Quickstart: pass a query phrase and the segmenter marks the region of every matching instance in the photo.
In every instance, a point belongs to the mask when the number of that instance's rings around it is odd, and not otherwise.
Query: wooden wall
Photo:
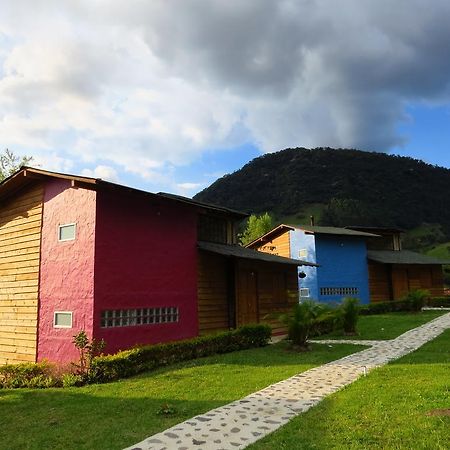
[[[0,204],[0,363],[32,362],[36,360],[37,324],[38,316],[38,293],[43,195],[43,186],[38,186],[26,190],[16,195],[10,201]]]
[[[198,309],[199,331],[200,335],[229,329],[228,308],[227,273],[227,258],[217,255],[205,252],[199,252],[198,257]]]
[[[370,302],[381,302],[386,301],[392,298],[391,278],[390,267],[389,265],[376,263],[369,261],[368,265],[369,279]]]
[[[433,297],[444,295],[444,283],[443,279],[442,266],[436,265],[391,265],[369,262],[369,282],[371,302],[394,300],[399,300],[411,291],[419,289],[428,290]]]
[[[273,335],[286,334],[287,330],[285,326],[279,322],[278,317],[282,314],[289,312],[298,299],[297,267],[292,265],[264,263],[247,260],[240,260],[238,266],[238,278],[248,271],[254,271],[256,279],[257,291],[257,322],[267,323],[271,325],[273,330]],[[240,306],[245,299],[243,292],[238,290],[236,293],[237,313],[239,318],[239,310]]]
[[[254,323],[261,322],[268,323],[272,326],[274,334],[284,334],[288,331],[278,320],[279,315],[288,312],[298,300],[297,267],[283,264],[274,264],[245,259],[231,260],[226,257],[205,252],[199,252],[198,261],[198,305],[199,335],[226,330],[234,325],[241,326],[247,323]]]
[[[268,242],[262,243],[255,247],[252,247],[256,250],[263,252],[277,255],[290,258],[290,234],[288,230],[281,235]]]
[[[420,289],[428,290],[432,296],[440,296],[444,295],[444,283],[443,279],[442,266],[438,265],[397,265],[393,267],[393,277],[394,299],[399,299],[410,291]]]

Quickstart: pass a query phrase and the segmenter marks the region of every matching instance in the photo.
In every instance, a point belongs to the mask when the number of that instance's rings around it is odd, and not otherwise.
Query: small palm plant
[[[295,305],[291,314],[282,315],[279,320],[286,325],[288,329],[288,339],[291,340],[292,344],[302,350],[308,349],[307,342],[317,320],[326,313],[328,312],[327,308],[316,302],[311,300],[307,300]]]
[[[347,297],[343,301],[341,306],[342,322],[343,329],[345,334],[350,335],[354,335],[357,333],[356,328],[357,323],[359,314],[359,301],[357,298]]]

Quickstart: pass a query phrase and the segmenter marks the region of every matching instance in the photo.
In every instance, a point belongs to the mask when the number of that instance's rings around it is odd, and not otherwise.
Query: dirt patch
[[[438,409],[432,410],[426,413],[427,416],[450,416],[450,408],[446,408],[448,409]]]

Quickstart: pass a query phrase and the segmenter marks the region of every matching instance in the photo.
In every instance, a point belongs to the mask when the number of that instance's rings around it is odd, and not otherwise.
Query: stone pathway
[[[284,425],[294,417],[306,411],[321,401],[324,397],[333,393],[356,380],[362,375],[375,368],[408,354],[439,335],[450,326],[450,312],[403,334],[395,339],[384,341],[343,341],[358,344],[370,343],[372,347],[312,369],[267,387],[244,398],[202,414],[148,438],[126,450],[219,450],[242,449]],[[332,341],[317,341],[325,344]]]

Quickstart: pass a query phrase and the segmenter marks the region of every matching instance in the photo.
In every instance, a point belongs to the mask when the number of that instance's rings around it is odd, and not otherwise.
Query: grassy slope
[[[396,337],[410,329],[417,327],[443,314],[445,312],[437,311],[425,311],[418,313],[393,313],[368,316],[360,316],[358,322],[357,328],[358,332],[358,336],[345,336],[335,333],[321,336],[317,339],[355,339],[378,340],[392,339]]]
[[[359,350],[361,348],[349,345],[328,347],[316,344],[311,352],[298,354],[286,351],[285,344],[281,343],[273,346],[200,359],[111,384],[89,386],[81,388],[60,389],[0,391],[0,411],[1,449],[121,449],[193,416],[247,395],[272,383]],[[176,408],[176,414],[167,417],[156,414],[165,402]]]
[[[248,450],[299,449],[448,449],[450,440],[450,416],[426,416],[427,412],[436,409],[450,408],[449,370],[450,356],[450,329],[415,352],[373,372],[337,393],[327,398],[316,407],[295,419],[283,428],[250,447]]]

